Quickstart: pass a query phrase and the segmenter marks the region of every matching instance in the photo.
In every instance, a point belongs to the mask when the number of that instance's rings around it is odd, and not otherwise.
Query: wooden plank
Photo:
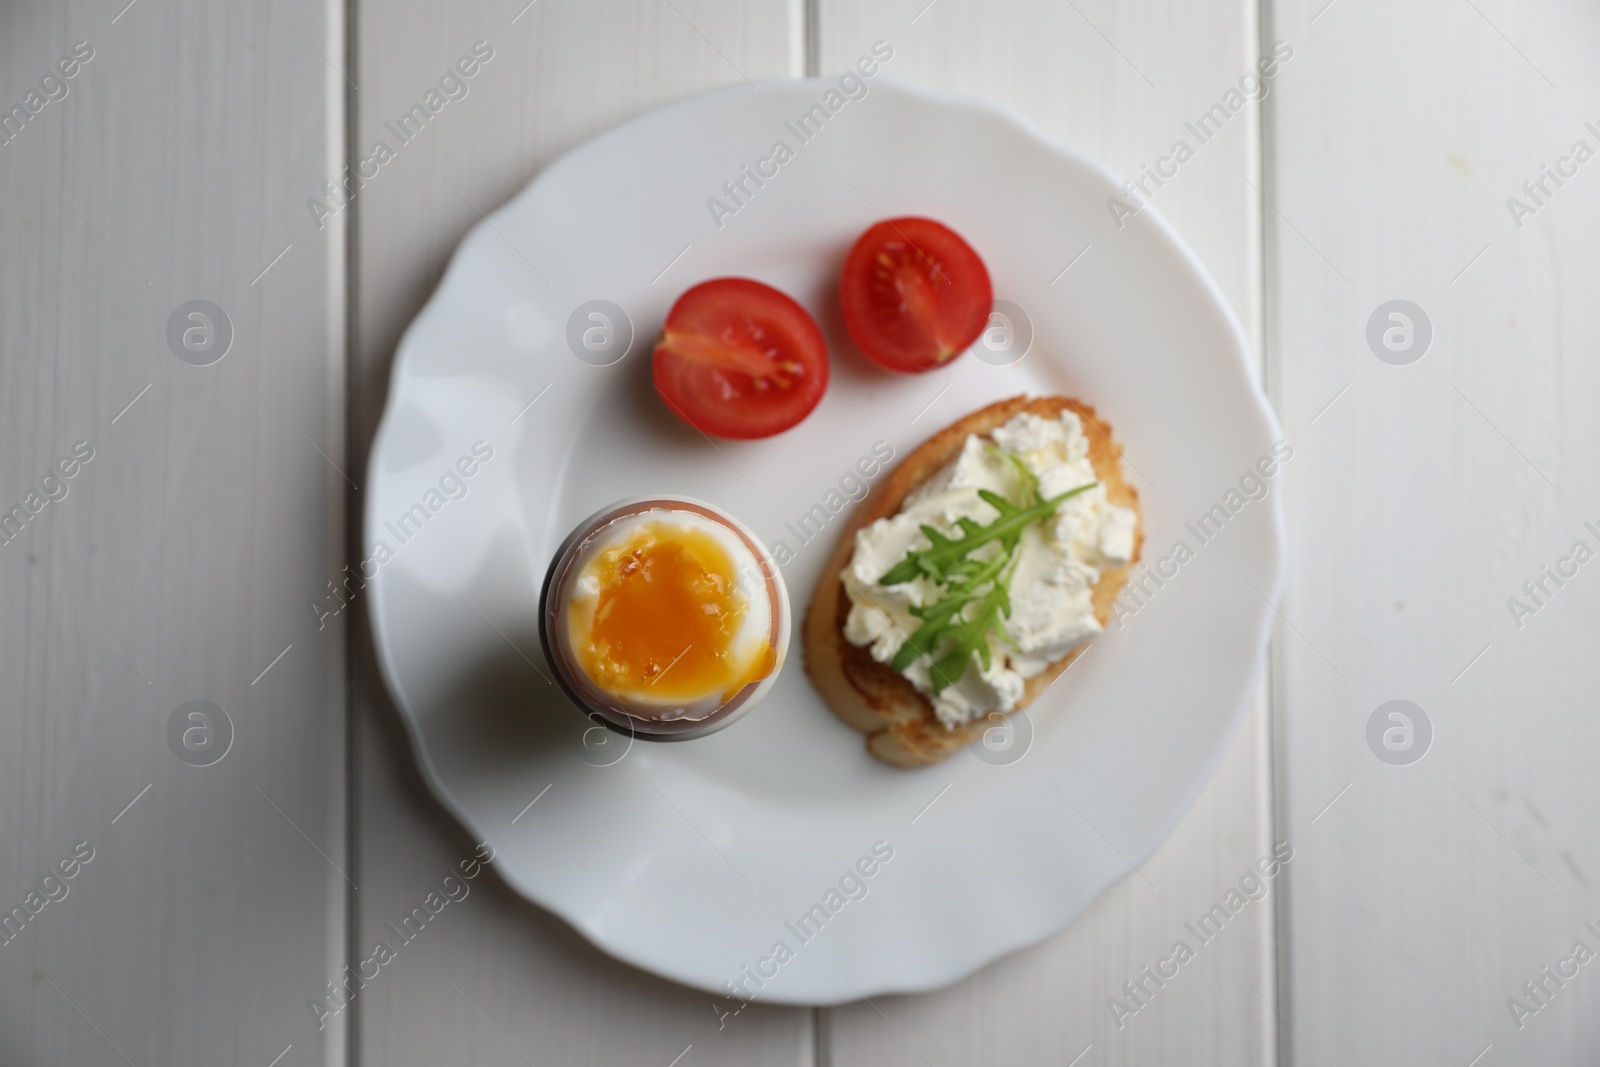
[[[1134,876],[1108,891],[1073,927],[1047,943],[999,962],[965,983],[925,997],[887,998],[824,1013],[824,1061],[830,1064],[1129,1063],[1241,1064],[1273,1062],[1275,1019],[1263,998],[1274,986],[1272,906],[1258,904],[1211,944],[1139,1013],[1116,1024],[1106,1002],[1185,935],[1184,924],[1205,912],[1272,847],[1267,703],[1262,697],[1197,805],[1144,870],[1150,882]],[[1254,5],[1243,0],[1117,6],[1112,3],[864,3],[823,0],[819,11],[821,73],[842,68],[880,37],[897,50],[888,74],[932,87],[994,99],[1015,108],[1052,134],[1134,177],[1182,138],[1197,150],[1152,198],[1216,279],[1254,340],[1260,338],[1259,206],[1248,182],[1258,182],[1259,109],[1249,105],[1219,134],[1201,145],[1183,127],[1255,69],[1260,54]]]
[[[1330,6],[1273,2],[1269,20],[1300,49],[1271,102],[1268,243],[1274,281],[1269,352],[1279,406],[1298,451],[1290,491],[1291,573],[1277,655],[1282,831],[1301,847],[1288,883],[1285,1061],[1296,1064],[1535,1063],[1592,1063],[1600,1053],[1600,1026],[1585,982],[1546,983],[1543,1007],[1523,990],[1583,941],[1595,949],[1593,886],[1600,876],[1599,784],[1588,763],[1600,737],[1594,697],[1600,669],[1593,654],[1599,580],[1588,563],[1559,585],[1542,575],[1579,541],[1600,550],[1593,472],[1600,436],[1588,407],[1600,390],[1597,378],[1600,168],[1570,159],[1575,141],[1600,150],[1592,70],[1600,33],[1592,8],[1495,0],[1394,6],[1345,3]],[[1368,719],[1392,699],[1413,701],[1432,722],[1432,748],[1419,763],[1389,766],[1368,746]],[[1408,365],[1382,361],[1366,340],[1369,318],[1394,298],[1419,304],[1431,324],[1431,347]],[[1569,171],[1562,184],[1542,177],[1544,165]],[[1514,1017],[1511,997],[1537,1013]]]
[[[339,32],[322,0],[286,0],[224,8],[198,1],[8,5],[0,13],[0,98],[12,121],[0,142],[0,508],[40,495],[38,513],[0,545],[0,671],[8,690],[0,726],[0,911],[27,904],[29,892],[61,894],[0,944],[0,1063],[245,1063],[286,1067],[344,1062],[337,1028],[319,1033],[306,1007],[342,956],[346,883],[331,861],[344,859],[344,647],[339,631],[319,632],[305,604],[341,566],[345,481],[335,467],[343,438],[340,229],[315,227],[302,203],[333,167],[340,79],[318,52],[338,53]],[[169,745],[169,719],[190,700],[214,701],[233,726],[229,747],[213,713],[209,767],[188,764]],[[198,352],[168,346],[169,315],[194,298],[220,306],[232,328],[224,359],[220,332],[180,318]],[[66,882],[44,880],[78,842],[87,861]],[[83,462],[59,483],[49,470],[79,442]],[[198,747],[208,723],[180,719]]]
[[[471,82],[469,96],[454,102],[359,195],[356,306],[361,448],[369,441],[381,410],[390,362],[401,331],[426,301],[461,236],[561,152],[638,111],[746,76],[798,74],[804,57],[799,3],[740,4],[730,0],[631,1],[611,4],[503,4],[359,4],[358,145],[366,146],[479,39],[495,52]],[[751,1009],[719,1031],[709,997],[646,975],[603,956],[556,919],[485,876],[458,910],[452,909],[355,1001],[360,1062],[390,1064],[479,1063],[668,1064],[688,1050],[681,1064],[794,1064],[812,1061],[813,1013],[802,1009]],[[453,865],[472,854],[473,844],[425,792],[410,747],[374,667],[363,618],[355,734],[359,945],[370,945]]]

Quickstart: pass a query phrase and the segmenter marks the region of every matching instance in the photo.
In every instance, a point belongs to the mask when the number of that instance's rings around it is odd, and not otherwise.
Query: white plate
[[[804,145],[786,124],[826,99],[831,81],[776,81],[706,93],[636,118],[566,154],[464,240],[438,290],[403,338],[367,478],[366,542],[395,554],[367,567],[379,659],[434,792],[474,835],[495,845],[504,879],[609,952],[649,971],[716,992],[759,965],[767,1002],[821,1004],[940,986],[1060,929],[1166,837],[1216,766],[1257,683],[1283,564],[1279,494],[1246,505],[1203,547],[1184,525],[1224,499],[1280,435],[1250,370],[1245,338],[1216,287],[1166,224],[1148,209],[1117,230],[1106,206],[1120,185],[1108,171],[995,107],[897,86],[880,75]],[[788,529],[881,439],[901,456],[942,425],[997,398],[1058,389],[1093,403],[1116,429],[1144,502],[1149,562],[1183,538],[1197,551],[1121,629],[1111,629],[1032,711],[1032,748],[1013,764],[994,766],[965,751],[936,768],[905,772],[876,762],[812,690],[801,668],[798,633],[779,682],[761,707],[726,732],[680,745],[604,740],[541,678],[536,595],[547,563],[566,531],[608,501],[659,491],[707,499],[744,519],[774,550],[784,541],[797,555],[782,571],[800,613],[843,520],[804,546]],[[670,304],[691,283],[726,274],[753,276],[789,292],[818,316],[833,352],[833,381],[820,407],[798,428],[763,442],[711,442],[666,413],[650,386],[649,349]],[[895,377],[864,364],[841,329],[834,290],[846,249],[881,213],[935,216],[963,234],[987,261],[997,296],[1026,309],[1035,338],[1021,362],[998,367],[967,354],[950,371]],[[612,300],[632,318],[632,351],[609,367],[579,360],[566,342],[569,317],[593,299]],[[719,227],[706,202],[781,139],[797,151]],[[894,852],[851,899],[826,894],[877,841]],[[430,490],[479,440],[494,450],[455,498]],[[843,905],[805,942],[786,923],[838,900]],[[389,526],[417,503],[404,545]]]

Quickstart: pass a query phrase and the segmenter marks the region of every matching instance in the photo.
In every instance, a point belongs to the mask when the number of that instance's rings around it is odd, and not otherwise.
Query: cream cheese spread
[[[1080,418],[1068,409],[1056,420],[1021,412],[986,438],[969,434],[959,455],[907,497],[898,515],[875,521],[857,532],[853,557],[841,576],[852,604],[843,634],[855,646],[869,646],[874,660],[888,664],[921,623],[909,610],[938,602],[945,588],[927,575],[889,587],[878,580],[913,550],[927,549],[931,544],[920,528],[926,524],[955,539],[962,535],[957,523],[962,517],[987,525],[1000,513],[978,494],[985,489],[1020,504],[1026,489],[1011,457],[1021,461],[1038,479],[1038,498],[1048,499],[1097,481]],[[1127,563],[1135,550],[1137,516],[1133,510],[1108,503],[1103,484],[1062,500],[1054,515],[1028,525],[1018,546],[1010,582],[1011,615],[989,634],[990,666],[985,670],[975,655],[959,680],[935,694],[929,669],[942,650],[918,657],[902,673],[920,691],[929,696],[938,717],[949,729],[995,711],[1011,713],[1024,693],[1024,682],[1103,629],[1093,613],[1092,591],[1104,569]],[[973,551],[972,559],[990,558],[1002,550],[997,542]]]

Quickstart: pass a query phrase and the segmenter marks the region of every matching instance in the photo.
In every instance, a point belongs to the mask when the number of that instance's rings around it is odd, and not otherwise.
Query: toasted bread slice
[[[898,514],[907,496],[959,454],[969,434],[986,435],[1024,411],[1053,420],[1069,409],[1079,416],[1089,443],[1090,461],[1111,502],[1139,512],[1137,492],[1121,474],[1121,449],[1114,442],[1109,424],[1098,418],[1093,408],[1069,397],[1017,397],[997,402],[957,421],[922,443],[857,507],[821,577],[808,610],[802,637],[805,669],[820,693],[842,720],[866,734],[868,751],[875,757],[903,768],[930,765],[948,757],[992,725],[984,718],[950,729],[936,717],[931,701],[899,673],[873,659],[869,649],[847,642],[842,631],[852,605],[840,577],[854,555],[856,531],[874,521]],[[1116,598],[1140,554],[1143,538],[1142,517],[1135,529],[1133,557],[1128,564],[1104,571],[1092,592],[1094,612],[1103,627],[1109,622]],[[1021,708],[1035,700],[1088,645],[1083,644],[1026,682]]]

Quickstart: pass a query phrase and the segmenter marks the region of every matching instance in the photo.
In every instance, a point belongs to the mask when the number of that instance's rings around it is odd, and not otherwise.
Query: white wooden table
[[[1600,995],[1573,942],[1600,951],[1597,670],[1600,566],[1570,556],[1576,541],[1600,551],[1600,360],[1600,166],[1573,145],[1600,152],[1600,12],[1584,0],[1142,0],[469,0],[459,3],[298,0],[75,0],[0,6],[0,142],[0,508],[21,507],[0,536],[0,909],[24,909],[0,935],[0,1064],[681,1064],[1590,1064],[1600,1061]],[[1295,456],[1284,479],[1292,557],[1269,680],[1204,795],[1144,872],[1111,889],[1069,930],[946,991],[824,1010],[759,1008],[720,1031],[706,997],[615,963],[488,876],[337,1013],[308,1004],[473,846],[427,795],[376,671],[362,603],[328,596],[357,540],[361,477],[396,342],[465,231],[562,151],[642,109],[740,78],[834,72],[881,37],[896,48],[889,76],[1000,101],[1135,179],[1184,139],[1195,153],[1152,194],[1218,282],[1250,334]],[[1295,851],[1273,891],[1120,1027],[1107,1004],[1278,841]],[[349,201],[310,202],[480,40],[494,51],[468,88]],[[1427,758],[1399,767],[1368,746],[1368,719],[1390,699],[1414,701],[1432,726]],[[1397,298],[1421,307],[1432,337],[1425,356],[1368,345],[1368,319]],[[1202,144],[1189,129],[1282,42],[1274,78]]]

